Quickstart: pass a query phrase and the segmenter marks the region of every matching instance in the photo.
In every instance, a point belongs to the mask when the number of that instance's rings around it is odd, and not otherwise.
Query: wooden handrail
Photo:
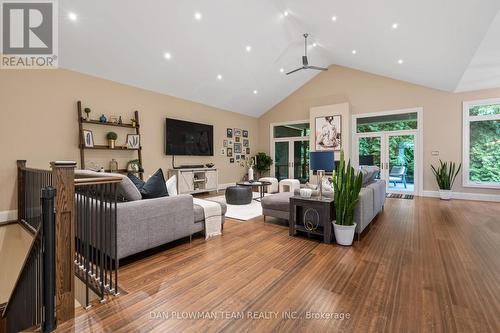
[[[111,176],[108,176],[104,177],[99,177],[79,178],[75,178],[74,181],[75,186],[95,185],[102,184],[120,183],[123,179],[120,177]]]

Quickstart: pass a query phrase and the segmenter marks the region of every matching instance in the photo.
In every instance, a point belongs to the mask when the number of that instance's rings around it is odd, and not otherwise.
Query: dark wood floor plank
[[[371,225],[360,241],[349,247],[324,244],[317,240],[304,237],[290,237],[286,226],[272,219],[265,223],[261,217],[243,223],[228,219],[222,236],[206,241],[201,237],[195,238],[192,243],[180,241],[162,251],[120,267],[121,287],[128,293],[87,310],[79,310],[75,319],[60,326],[57,331],[67,332],[291,332],[500,332],[500,204],[454,200],[448,202],[430,198],[415,198],[415,200],[388,199],[384,210]],[[151,313],[183,313],[243,313],[244,319],[151,319]],[[293,310],[303,316],[307,311],[329,313],[349,313],[349,320],[317,319],[284,319],[282,314]],[[249,318],[247,313],[260,311],[278,312],[276,318],[258,320]]]

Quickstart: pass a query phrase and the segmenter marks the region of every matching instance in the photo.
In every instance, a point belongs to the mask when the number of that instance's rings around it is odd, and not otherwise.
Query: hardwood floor
[[[192,243],[184,242],[165,251],[120,268],[120,285],[127,293],[103,305],[98,305],[87,311],[80,310],[76,319],[60,326],[58,331],[161,332],[292,332],[500,332],[500,203],[458,201],[445,202],[430,198],[416,198],[415,200],[387,199],[385,209],[361,240],[351,247],[324,244],[304,237],[289,237],[287,227],[263,222],[262,217],[248,222],[227,221],[223,236],[207,241],[197,237]],[[305,319],[308,311],[316,313],[341,313],[349,315],[349,319]],[[218,320],[165,318],[175,312],[180,316],[198,312],[204,315],[218,315]],[[243,319],[221,319],[220,312],[233,312],[233,318],[243,312]],[[269,319],[251,319],[248,312],[257,312],[253,316],[268,314]],[[300,318],[286,319],[282,317],[287,312],[296,312]]]

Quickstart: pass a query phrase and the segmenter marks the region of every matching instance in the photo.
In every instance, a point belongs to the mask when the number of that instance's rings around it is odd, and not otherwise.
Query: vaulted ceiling
[[[301,71],[289,76],[283,73],[300,66],[304,49],[302,33],[310,33],[309,62],[318,66],[340,65],[447,91],[483,89],[500,86],[500,1],[496,0],[349,0],[190,0],[125,0],[60,0],[60,63],[61,67],[228,110],[254,116],[261,115],[320,72],[312,71]]]

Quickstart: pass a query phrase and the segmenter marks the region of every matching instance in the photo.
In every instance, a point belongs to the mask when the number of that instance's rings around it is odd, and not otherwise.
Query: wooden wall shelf
[[[143,171],[142,154],[142,146],[137,149],[130,149],[125,146],[115,146],[115,148],[111,148],[106,145],[94,145],[94,147],[85,147],[84,143],[83,130],[84,130],[83,125],[85,124],[118,127],[133,129],[135,130],[135,134],[140,135],[140,130],[139,115],[138,111],[134,111],[135,126],[130,123],[122,123],[122,124],[111,122],[100,122],[97,120],[86,120],[83,116],[82,109],[82,105],[81,101],[77,101],[77,110],[79,130],[79,138],[80,158],[81,162],[80,166],[83,170],[85,167],[85,150],[99,150],[122,151],[130,151],[137,152],[138,156],[139,163],[141,167],[139,174],[140,178],[143,179],[144,169]],[[120,173],[125,173],[128,171],[122,168],[117,171]]]
[[[95,120],[90,120],[82,119],[82,123],[97,125],[111,126],[129,128],[138,128],[139,126],[138,124],[136,125],[135,126],[130,123],[120,123],[122,124],[111,122],[102,122]]]

